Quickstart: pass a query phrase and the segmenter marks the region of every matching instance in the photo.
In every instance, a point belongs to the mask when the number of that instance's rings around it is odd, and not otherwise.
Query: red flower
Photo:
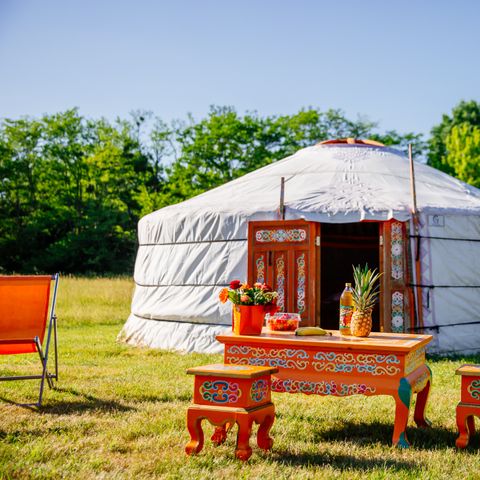
[[[268,292],[272,291],[272,289],[269,285],[265,284],[264,284],[260,287],[263,292]]]
[[[234,281],[230,282],[230,289],[235,290],[239,288],[241,284],[242,283],[238,280],[232,280]]]

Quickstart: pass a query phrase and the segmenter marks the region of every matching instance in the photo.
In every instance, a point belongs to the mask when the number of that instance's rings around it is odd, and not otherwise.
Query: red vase
[[[265,307],[262,305],[233,305],[233,332],[238,335],[260,335],[263,327],[265,314]]]

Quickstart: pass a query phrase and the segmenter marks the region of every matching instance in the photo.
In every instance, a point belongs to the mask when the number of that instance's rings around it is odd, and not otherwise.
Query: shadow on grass
[[[276,463],[289,466],[323,466],[328,465],[335,468],[342,469],[351,469],[363,471],[371,471],[377,468],[399,471],[405,470],[412,471],[412,469],[418,468],[418,464],[410,461],[379,458],[365,458],[349,455],[342,455],[302,453],[293,454],[288,451],[276,451],[271,454],[271,459]]]
[[[42,413],[54,415],[65,415],[86,412],[105,412],[109,413],[114,412],[120,412],[135,411],[135,408],[123,404],[114,400],[108,400],[96,397],[89,394],[79,392],[73,389],[58,388],[54,389],[58,392],[64,393],[78,397],[78,400],[68,401],[61,401],[43,406],[38,410]]]
[[[346,441],[362,445],[375,444],[380,441],[386,445],[391,445],[393,432],[393,424],[375,422],[366,424],[349,422],[342,422],[341,426],[328,429],[324,431],[316,431],[314,434],[314,441],[318,442],[327,441]],[[416,449],[447,448],[455,447],[456,431],[433,425],[432,427],[426,428],[419,428],[415,426],[407,427],[407,437],[412,447]]]

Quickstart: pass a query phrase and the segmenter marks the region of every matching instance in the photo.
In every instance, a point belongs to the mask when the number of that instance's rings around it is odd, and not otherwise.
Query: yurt
[[[135,288],[130,315],[119,337],[130,344],[190,352],[222,352],[222,347],[214,338],[231,327],[231,305],[219,303],[218,292],[233,279],[267,282],[279,293],[278,303],[281,310],[301,313],[304,325],[319,325],[328,329],[338,329],[338,300],[345,283],[352,280],[352,265],[365,264],[382,272],[379,302],[373,317],[375,331],[433,334],[430,352],[445,354],[480,352],[480,190],[426,165],[412,161],[402,153],[374,142],[346,139],[324,142],[301,150],[290,156],[184,202],[161,209],[142,218],[138,227],[138,250],[134,272]]]

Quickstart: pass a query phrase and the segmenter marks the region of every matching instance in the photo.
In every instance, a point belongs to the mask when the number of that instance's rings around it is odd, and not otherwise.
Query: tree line
[[[57,271],[80,274],[118,274],[132,272],[136,246],[136,224],[140,217],[164,206],[182,201],[294,153],[299,149],[330,138],[368,138],[405,150],[410,142],[417,158],[426,158],[429,164],[476,186],[480,186],[480,105],[472,101],[460,103],[434,127],[428,140],[413,132],[401,134],[393,130],[381,132],[376,123],[364,118],[350,119],[340,110],[303,109],[292,115],[261,116],[256,113],[240,114],[232,107],[212,107],[204,119],[196,120],[192,117],[167,123],[147,112],[135,111],[126,119],[109,120],[85,118],[75,109],[36,118],[4,119],[0,121],[0,273],[33,273]]]

